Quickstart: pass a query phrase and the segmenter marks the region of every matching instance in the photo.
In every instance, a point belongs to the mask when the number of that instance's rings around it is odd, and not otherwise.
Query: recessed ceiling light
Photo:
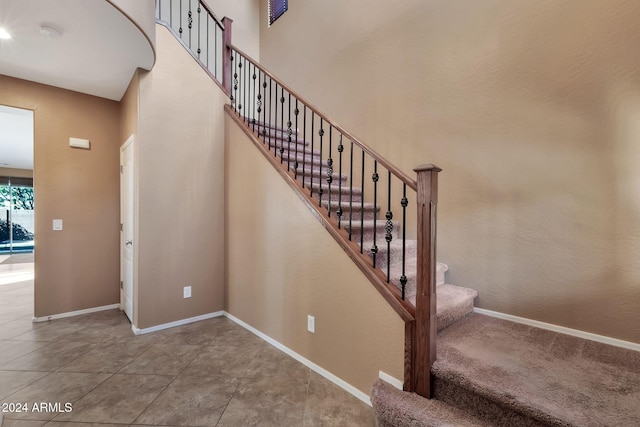
[[[56,39],[62,37],[63,33],[63,30],[59,27],[53,24],[47,23],[42,23],[40,27],[40,33],[48,37]]]
[[[0,27],[0,39],[11,39],[11,34],[5,29]]]

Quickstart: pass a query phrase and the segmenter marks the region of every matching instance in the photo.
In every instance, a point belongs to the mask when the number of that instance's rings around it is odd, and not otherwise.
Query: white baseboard
[[[382,371],[379,371],[379,378],[394,386],[395,387],[400,390],[403,390],[403,385],[404,387],[403,381],[400,380]]]
[[[321,367],[292,350],[241,320],[225,311],[224,316],[253,333],[267,342],[301,363],[308,367],[312,370],[335,384],[363,402],[371,407],[370,397],[358,389]]]
[[[37,323],[40,322],[44,322],[56,319],[60,319],[70,317],[78,316],[107,310],[118,309],[120,306],[120,304],[113,304],[109,305],[80,310],[64,313],[57,314],[41,317],[33,317],[33,322]]]
[[[172,322],[154,326],[152,327],[140,329],[136,327],[132,324],[132,330],[135,335],[140,335],[162,330],[192,323],[199,321],[221,316],[225,315],[223,311],[215,312],[193,317]]]
[[[478,308],[474,308],[474,312],[514,322],[572,336],[632,350],[636,351],[640,351],[640,344],[630,342],[595,334],[569,328],[529,319],[489,310]]]

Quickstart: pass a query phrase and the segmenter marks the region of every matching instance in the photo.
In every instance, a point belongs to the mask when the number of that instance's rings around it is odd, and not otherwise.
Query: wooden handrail
[[[293,95],[315,113],[315,115],[329,123],[334,128],[360,148],[414,191],[417,191],[417,182],[411,178],[398,168],[393,165],[371,148],[347,131],[334,120],[322,112],[316,107],[276,77],[270,72],[241,50],[230,44],[226,47],[237,52],[248,60],[253,65],[260,70],[271,79],[276,82],[289,93]]]

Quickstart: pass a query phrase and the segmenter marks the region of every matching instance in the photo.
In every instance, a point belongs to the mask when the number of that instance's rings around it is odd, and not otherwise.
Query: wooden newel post
[[[426,164],[413,169],[417,174],[417,273],[416,316],[412,349],[413,373],[413,386],[416,393],[427,398],[432,398],[433,392],[431,377],[431,368],[436,359],[437,322],[436,297],[436,218],[438,191],[438,174],[442,169],[432,164]]]
[[[223,32],[223,55],[222,84],[228,96],[231,96],[232,78],[232,63],[231,58],[232,52],[231,48],[232,34],[232,24],[233,20],[227,17],[222,18]]]

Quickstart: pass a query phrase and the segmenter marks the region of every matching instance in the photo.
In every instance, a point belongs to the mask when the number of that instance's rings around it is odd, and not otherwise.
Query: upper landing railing
[[[201,0],[156,0],[156,20],[172,29],[176,36],[192,55],[222,87],[230,98],[236,121],[243,124],[255,141],[259,141],[273,164],[291,177],[309,204],[319,215],[328,230],[405,322],[405,371],[404,388],[426,397],[432,396],[430,372],[436,353],[436,219],[438,166],[427,165],[416,168],[417,180],[412,179],[311,104],[255,61],[231,44],[231,19],[218,20]],[[415,306],[407,299],[408,286],[415,294]],[[378,210],[384,210],[383,219],[378,219]]]

